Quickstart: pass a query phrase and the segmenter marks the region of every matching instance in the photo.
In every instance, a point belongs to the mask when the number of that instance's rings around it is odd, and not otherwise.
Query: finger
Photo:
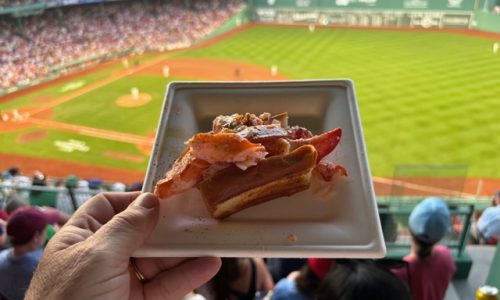
[[[123,192],[121,193],[101,193],[89,199],[76,211],[67,223],[68,224],[95,232],[104,224],[108,222],[114,216],[128,207],[140,194],[140,192]]]
[[[110,221],[105,224],[90,238],[92,243],[99,249],[103,250],[107,253],[112,253],[112,257],[121,260],[126,258],[127,261],[134,251],[142,245],[146,238],[150,235],[157,223],[159,212],[159,205],[158,198],[154,195],[150,193],[146,193],[141,195],[130,205],[123,211],[113,217]]]
[[[221,262],[220,258],[210,257],[205,257],[203,258],[199,258],[187,260],[176,267],[158,274],[153,280],[144,286],[144,294],[146,299],[181,299],[183,296],[204,284],[214,276],[220,268]]]

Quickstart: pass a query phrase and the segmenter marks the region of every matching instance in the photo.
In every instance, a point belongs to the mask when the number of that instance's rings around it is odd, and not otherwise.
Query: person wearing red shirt
[[[394,270],[394,273],[403,280],[410,284],[414,300],[443,300],[449,284],[456,269],[450,250],[447,247],[437,244],[445,235],[448,231],[450,226],[450,213],[446,204],[441,198],[434,197],[430,197],[425,199],[416,206],[410,215],[409,220],[409,227],[412,238],[412,242],[411,253],[403,258],[409,263],[409,273],[405,268]]]

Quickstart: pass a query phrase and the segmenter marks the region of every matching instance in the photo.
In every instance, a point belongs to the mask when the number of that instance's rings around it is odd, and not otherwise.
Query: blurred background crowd
[[[354,259],[312,259],[252,258],[223,258],[223,264],[217,275],[208,283],[186,296],[186,299],[303,299],[443,299],[454,274],[457,270],[451,249],[446,246],[446,236],[457,228],[456,220],[443,199],[438,197],[428,197],[416,204],[407,221],[411,245],[406,256],[397,259],[389,258],[378,260]],[[0,252],[0,296],[13,285],[21,287],[17,293],[2,295],[6,299],[21,299],[41,256],[45,245],[78,207],[95,194],[106,191],[141,191],[142,183],[105,182],[99,178],[83,179],[73,175],[58,179],[46,177],[44,173],[37,171],[27,176],[16,166],[2,172],[0,212],[0,249],[6,249]],[[494,194],[491,206],[475,218],[470,237],[470,243],[496,244],[500,235],[500,190]]]
[[[46,77],[52,69],[83,59],[127,52],[140,53],[144,51],[164,51],[169,49],[189,46],[223,24],[238,10],[242,8],[244,2],[235,0],[191,1],[188,7],[181,1],[156,2],[148,3],[145,10],[145,2],[120,2],[95,5],[61,7],[45,11],[42,17],[36,15],[18,19],[0,15],[0,89],[7,89],[18,84],[28,84],[32,81]]]
[[[212,280],[185,297],[191,299],[425,299],[443,299],[457,267],[450,251],[443,241],[448,232],[459,233],[465,231],[470,243],[494,245],[500,236],[500,191],[494,194],[490,207],[475,213],[469,230],[465,221],[455,217],[441,198],[431,197],[419,202],[407,220],[406,236],[410,239],[411,247],[402,259],[365,260],[339,259],[224,258],[221,270]],[[59,7],[45,11],[43,17],[35,15],[15,19],[6,15],[0,17],[0,89],[6,89],[21,84],[25,84],[48,76],[52,69],[80,60],[112,54],[167,50],[192,45],[221,25],[243,6],[243,1],[234,0],[190,1],[173,1],[141,2],[121,1],[91,5]],[[77,208],[95,194],[106,191],[120,192],[142,190],[142,182],[106,182],[99,178],[82,178],[72,175],[62,178],[49,178],[42,170],[26,175],[16,166],[0,173],[0,251],[0,299],[22,299],[46,244]],[[0,8],[37,3],[31,0],[0,0]],[[387,242],[394,242],[392,238],[384,233]],[[395,222],[388,213],[385,218]],[[398,234],[397,224],[394,233]]]

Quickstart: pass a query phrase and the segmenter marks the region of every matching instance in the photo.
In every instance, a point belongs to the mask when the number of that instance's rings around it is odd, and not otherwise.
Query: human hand
[[[7,239],[7,235],[6,230],[7,224],[5,220],[1,219],[0,220],[0,246],[2,246],[6,243]]]
[[[159,205],[157,197],[149,193],[140,195],[139,191],[131,193],[102,193],[88,200],[55,235],[46,247],[42,258],[32,280],[25,299],[93,299],[97,298],[116,299],[178,299],[207,281],[216,273],[220,266],[220,258],[136,258],[134,263],[147,280],[141,282],[130,265],[131,255],[148,237],[158,221]]]

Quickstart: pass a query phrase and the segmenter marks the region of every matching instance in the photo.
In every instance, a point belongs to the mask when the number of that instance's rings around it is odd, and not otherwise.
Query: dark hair
[[[410,229],[410,233],[416,247],[416,253],[418,258],[420,259],[424,259],[428,257],[432,254],[432,249],[435,244],[431,243],[428,243],[421,240],[413,234]]]
[[[30,206],[29,202],[26,198],[15,192],[14,192],[7,196],[5,207],[5,210],[9,215],[13,213],[16,209],[23,207]]]
[[[20,175],[20,171],[18,167],[11,167],[8,171],[11,175],[12,176],[16,176]]]
[[[391,272],[379,266],[370,260],[339,260],[336,266],[327,276],[321,284],[317,292],[317,300],[346,300],[357,299],[390,300],[409,300],[411,297],[409,290],[405,284]]]
[[[299,274],[296,279],[297,289],[305,295],[311,297],[315,294],[321,283],[321,279],[317,276],[315,274],[311,269],[307,263],[300,269]]]
[[[500,205],[500,202],[497,203],[497,198],[500,199],[500,190],[497,190],[494,194],[492,201],[492,206]]]
[[[135,191],[141,191],[143,187],[143,182],[134,182],[126,187],[126,191],[128,192]]]
[[[47,186],[46,176],[42,173],[38,173],[34,175],[32,179],[32,186]],[[42,191],[36,190],[31,190],[30,193],[30,195],[34,195],[34,196],[38,195],[42,193]]]
[[[230,295],[230,287],[233,282],[240,276],[239,262],[238,258],[221,258],[222,262],[221,267],[216,275],[212,278],[211,283],[211,288],[214,295],[214,299],[228,299]]]

